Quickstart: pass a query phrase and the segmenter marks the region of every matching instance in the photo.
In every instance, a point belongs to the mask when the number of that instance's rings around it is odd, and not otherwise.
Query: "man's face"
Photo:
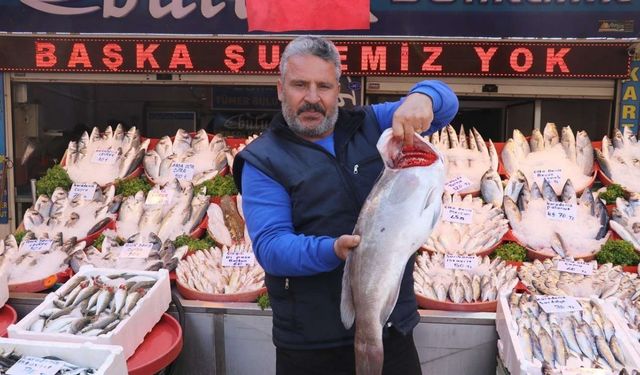
[[[312,140],[323,138],[333,131],[338,112],[338,104],[339,84],[336,77],[334,64],[312,55],[296,55],[289,58],[284,80],[278,79],[278,97],[282,104],[282,112],[287,123],[294,132],[305,139]]]

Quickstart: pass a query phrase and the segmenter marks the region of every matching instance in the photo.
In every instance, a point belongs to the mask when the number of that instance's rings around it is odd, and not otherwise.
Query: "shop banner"
[[[417,76],[498,77],[532,78],[537,77],[564,78],[627,78],[630,57],[627,52],[628,42],[529,42],[477,41],[454,42],[371,40],[334,40],[341,57],[343,74],[350,76]],[[281,54],[289,40],[201,39],[66,38],[8,36],[0,38],[0,71],[53,72],[147,73],[276,74]]]
[[[618,122],[621,131],[625,127],[630,127],[635,135],[638,131],[638,120],[640,109],[640,102],[638,96],[640,93],[640,82],[638,78],[640,67],[640,56],[636,56],[631,62],[631,65],[629,79],[622,81],[619,117]]]
[[[0,158],[4,159],[6,156],[5,117],[4,85],[4,75],[0,73]],[[0,196],[0,224],[8,224],[8,194],[7,183],[5,180],[5,187],[2,189],[3,193],[1,198]],[[7,163],[0,163],[0,175],[3,173],[2,168],[6,167]]]
[[[640,23],[640,0],[370,0],[365,21],[360,11],[351,29],[339,29],[328,23],[323,30],[308,26],[292,24],[287,26],[301,28],[298,30],[286,29],[286,33],[311,31],[344,35],[387,36],[472,37],[541,37],[584,38],[599,37],[630,38],[637,37]],[[2,0],[0,4],[0,32],[17,32],[137,34],[212,35],[246,34],[259,35],[266,32],[250,30],[285,30],[281,28],[267,29],[249,26],[247,19],[251,3],[314,3],[318,1],[288,0],[88,0]],[[316,12],[317,23],[331,22],[354,17],[340,10],[345,6],[328,6]],[[330,0],[337,4],[359,3],[363,0]]]

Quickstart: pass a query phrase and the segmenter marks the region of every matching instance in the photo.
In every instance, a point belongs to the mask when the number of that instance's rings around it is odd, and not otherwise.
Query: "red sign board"
[[[414,76],[511,77],[602,78],[623,78],[628,76],[630,59],[627,53],[628,43],[604,42],[559,42],[423,41],[335,40],[341,57],[343,72],[351,76],[366,75]],[[277,74],[280,56],[289,40],[169,39],[80,38],[48,38],[8,36],[0,38],[0,71],[43,72],[154,73],[267,74]]]

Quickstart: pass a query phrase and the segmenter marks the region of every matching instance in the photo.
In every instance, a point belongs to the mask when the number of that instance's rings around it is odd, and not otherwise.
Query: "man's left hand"
[[[404,101],[395,112],[393,116],[392,126],[393,136],[397,138],[404,138],[404,146],[412,146],[414,132],[421,133],[429,129],[434,117],[431,97],[420,93],[412,93],[406,97]]]

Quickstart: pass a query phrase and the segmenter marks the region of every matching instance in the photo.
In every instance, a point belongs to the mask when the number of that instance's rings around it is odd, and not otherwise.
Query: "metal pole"
[[[33,179],[30,179],[31,194],[32,200],[32,204],[35,205],[37,198],[37,197],[36,179],[31,178]]]

